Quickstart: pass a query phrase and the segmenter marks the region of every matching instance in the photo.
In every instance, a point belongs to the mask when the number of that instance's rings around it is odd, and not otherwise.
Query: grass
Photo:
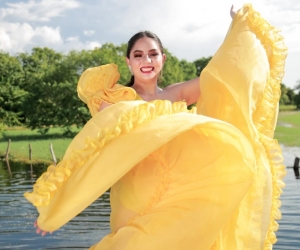
[[[283,144],[287,146],[300,146],[300,111],[287,111],[283,112],[279,112],[276,130],[275,131],[275,136],[274,136],[279,142],[279,143]]]
[[[280,105],[279,107],[279,111],[296,111],[296,106],[294,105]]]
[[[73,133],[66,136],[64,133],[65,130],[61,128],[52,128],[47,134],[41,135],[38,131],[21,128],[12,128],[14,129],[9,129],[3,132],[2,138],[0,141],[0,156],[4,157],[6,152],[8,139],[11,139],[10,154],[10,159],[17,161],[29,161],[29,144],[31,145],[32,151],[32,162],[41,162],[48,163],[52,162],[52,159],[49,146],[52,143],[55,154],[58,161],[62,159],[65,152],[72,139],[80,130],[75,128],[72,129]],[[300,111],[286,111],[284,112],[279,112],[277,125],[274,138],[278,140],[279,143],[288,146],[300,146]],[[294,110],[289,108],[285,108],[285,110]]]
[[[72,139],[79,131],[79,129],[74,128],[71,134],[65,136],[65,130],[61,128],[55,128],[51,129],[47,134],[40,134],[37,130],[33,130],[21,128],[13,128],[15,129],[10,129],[3,132],[1,141],[0,142],[0,156],[5,156],[9,139],[11,139],[10,152],[10,159],[14,160],[25,161],[29,161],[29,143],[31,147],[32,157],[32,162],[52,162],[52,157],[50,151],[50,144],[52,143],[53,148],[56,157],[58,161],[61,160],[66,150]]]

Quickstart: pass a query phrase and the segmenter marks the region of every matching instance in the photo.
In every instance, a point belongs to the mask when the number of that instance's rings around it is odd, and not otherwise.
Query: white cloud
[[[42,21],[40,22],[50,21],[54,17],[59,16],[66,10],[76,8],[80,6],[79,2],[75,0],[45,0],[37,1],[31,0],[27,2],[7,3],[8,8],[2,8],[0,11],[0,18],[2,19],[10,17],[15,18],[20,20],[33,21]]]
[[[85,43],[85,49],[87,50],[91,50],[97,48],[101,48],[101,44],[99,42],[95,41],[89,41]]]
[[[66,42],[63,47],[65,52],[72,50],[92,50],[96,48],[100,48],[102,45],[97,41],[89,41],[83,42],[77,37],[70,37],[66,39]]]
[[[39,46],[46,46],[56,44],[62,44],[62,39],[60,35],[60,31],[58,27],[56,28],[45,26],[34,28],[28,23],[1,23],[0,28],[0,49],[4,51],[17,52],[23,51],[27,48],[39,44]]]
[[[75,42],[79,41],[79,38],[77,37],[68,37],[66,40],[66,42],[70,43],[71,42]]]
[[[95,35],[95,31],[93,30],[85,30],[83,31],[84,35],[89,36],[93,35],[94,33]]]
[[[94,1],[72,0],[24,0],[19,2],[15,0],[13,4],[8,2],[4,7],[3,1],[0,1],[0,49],[9,52],[25,51],[35,46],[50,46],[58,51],[65,52],[72,50],[89,49],[101,46],[101,44],[111,42],[117,44],[127,42],[132,35],[141,30],[150,30],[157,34],[161,39],[164,45],[172,54],[180,59],[186,59],[190,61],[206,56],[210,56],[215,53],[223,41],[231,20],[229,13],[230,7],[233,3],[238,8],[243,6],[246,0],[213,0],[209,1],[189,0],[184,1],[164,0],[153,0],[149,2],[137,0],[108,0]],[[259,13],[273,25],[280,29],[285,39],[285,43],[289,50],[286,66],[286,74],[283,82],[292,87],[300,77],[299,69],[300,59],[299,55],[300,47],[300,0],[283,1],[279,0],[248,0]],[[38,22],[47,22],[47,26],[38,26]]]

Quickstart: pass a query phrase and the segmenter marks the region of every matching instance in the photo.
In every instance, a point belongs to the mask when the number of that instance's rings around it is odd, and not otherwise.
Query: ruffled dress
[[[36,181],[32,192],[25,192],[25,196],[39,211],[38,226],[47,232],[57,230],[82,211],[110,188],[111,212],[111,232],[90,249],[142,250],[222,249],[226,250],[255,249],[271,249],[276,240],[275,231],[279,228],[276,220],[280,219],[279,198],[283,185],[282,178],[285,173],[281,151],[277,141],[273,139],[277,116],[281,82],[287,50],[277,30],[268,23],[249,5],[245,5],[234,18],[223,43],[201,74],[200,81],[201,95],[196,107],[189,111],[184,102],[172,103],[166,100],[144,101],[130,88],[118,84],[119,74],[116,65],[110,64],[85,70],[78,83],[78,96],[87,104],[93,116],[70,144],[62,161],[56,166],[52,166]],[[98,112],[102,101],[114,104]]]

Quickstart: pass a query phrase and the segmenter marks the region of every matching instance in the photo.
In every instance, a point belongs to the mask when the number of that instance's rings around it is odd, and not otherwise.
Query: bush
[[[6,125],[1,122],[0,123],[0,139],[4,138],[3,137],[3,133],[6,129]]]

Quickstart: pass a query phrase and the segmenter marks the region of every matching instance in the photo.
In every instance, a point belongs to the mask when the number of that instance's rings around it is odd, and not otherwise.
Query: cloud
[[[83,31],[84,35],[89,36],[93,35],[95,32],[94,30],[85,30]]]
[[[101,48],[102,45],[98,42],[96,41],[89,41],[85,43],[85,49],[87,50],[91,50],[97,48]]]
[[[0,49],[4,51],[17,52],[21,52],[28,48],[33,46],[37,44],[40,46],[47,46],[55,44],[60,44],[63,42],[60,34],[60,30],[58,27],[54,28],[46,26],[42,26],[34,28],[30,24],[26,23],[1,23],[0,30]]]
[[[216,52],[223,41],[231,21],[229,11],[232,4],[238,9],[242,7],[245,2],[244,0],[222,0],[204,1],[194,0],[184,1],[164,0],[153,0],[149,2],[137,0],[101,0],[95,1],[73,0],[13,0],[0,1],[0,49],[10,53],[25,51],[37,46],[48,46],[60,52],[66,52],[71,50],[92,49],[106,43],[120,44],[128,41],[131,36],[142,30],[150,30],[158,35],[167,49],[177,58],[192,61],[201,57],[211,56]],[[300,76],[295,65],[299,65],[300,37],[300,0],[283,1],[279,0],[249,0],[248,2],[271,24],[281,30],[285,39],[285,43],[289,50],[285,82],[292,85]]]
[[[18,20],[20,20],[46,22],[50,21],[54,17],[59,16],[65,11],[71,9],[77,8],[81,5],[78,1],[74,0],[45,0],[37,1],[31,0],[27,2],[7,3],[8,8],[4,8],[0,9],[0,19],[11,18]]]
[[[68,37],[66,40],[66,42],[70,43],[79,41],[79,38],[77,37]]]
[[[64,44],[65,42],[61,34],[61,28],[58,26],[54,27],[43,25],[36,25],[35,22],[49,22],[54,18],[62,15],[62,13],[70,9],[78,8],[81,4],[77,1],[73,0],[45,0],[37,1],[31,0],[26,2],[8,3],[5,4],[9,7],[0,9],[0,50],[7,51],[11,53],[23,52],[37,46],[42,47],[47,47],[58,48]]]
[[[77,37],[68,37],[65,42],[67,42],[62,46],[60,46],[60,50],[62,47],[64,51],[67,52],[71,50],[92,50],[96,48],[101,48],[102,45],[97,41],[89,41],[83,42]]]

